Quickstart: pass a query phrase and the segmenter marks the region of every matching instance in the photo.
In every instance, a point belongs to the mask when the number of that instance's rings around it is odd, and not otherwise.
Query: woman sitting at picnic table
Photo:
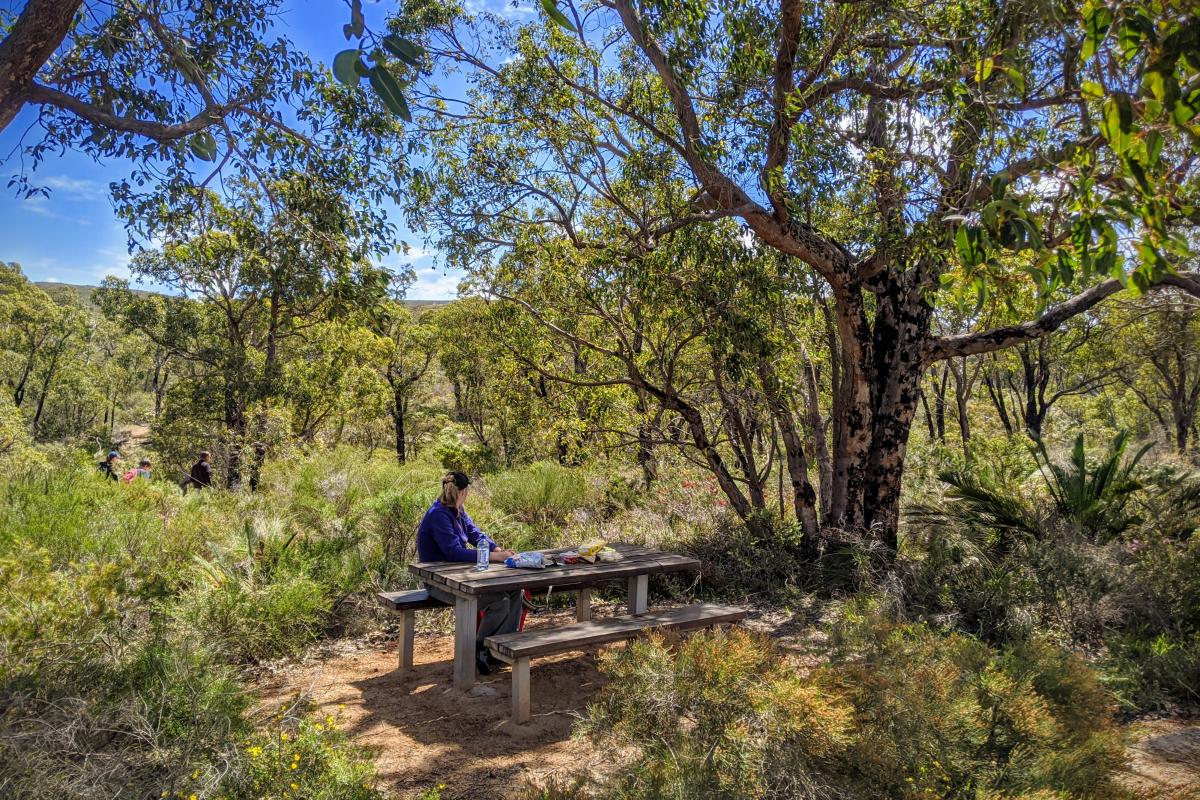
[[[441,494],[424,515],[417,532],[417,553],[420,561],[446,561],[477,562],[477,548],[486,547],[489,551],[489,561],[501,563],[514,552],[502,549],[474,523],[463,507],[471,486],[468,476],[457,470],[443,476]],[[483,644],[487,636],[514,632],[518,629],[522,612],[521,591],[481,594],[478,599],[482,618],[477,626],[476,645],[476,667],[481,674],[489,674],[497,663]],[[455,604],[456,597],[434,586],[426,584],[430,595],[451,605]]]

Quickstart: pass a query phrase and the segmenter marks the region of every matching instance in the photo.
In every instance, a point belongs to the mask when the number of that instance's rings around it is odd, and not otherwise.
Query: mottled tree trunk
[[[0,43],[0,131],[4,130],[20,110],[39,70],[62,43],[70,30],[75,15],[82,5],[82,0],[28,0],[9,32]]]
[[[926,300],[919,276],[926,271],[924,265],[918,265],[889,281],[886,290],[878,293],[873,338],[872,380],[870,394],[872,403],[871,442],[866,468],[867,479],[860,527],[876,530],[879,537],[893,551],[897,545],[901,488],[908,439],[919,399],[921,379],[924,373],[926,348],[930,335],[931,308]]]

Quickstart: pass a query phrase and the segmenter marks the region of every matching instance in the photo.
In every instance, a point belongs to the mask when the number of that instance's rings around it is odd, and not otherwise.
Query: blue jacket
[[[452,561],[475,562],[477,558],[477,550],[466,546],[482,543],[489,551],[497,549],[497,545],[487,534],[483,533],[464,510],[460,513],[456,509],[442,505],[440,500],[435,500],[422,519],[417,532],[417,553],[419,561]]]

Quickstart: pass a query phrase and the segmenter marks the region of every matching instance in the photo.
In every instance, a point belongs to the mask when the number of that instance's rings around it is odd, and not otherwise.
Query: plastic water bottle
[[[486,542],[480,542],[476,549],[477,549],[476,571],[483,571],[488,570],[490,565],[490,552]]]

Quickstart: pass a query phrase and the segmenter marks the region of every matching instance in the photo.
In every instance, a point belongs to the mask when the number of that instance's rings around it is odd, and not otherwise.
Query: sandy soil
[[[1137,741],[1130,749],[1127,784],[1136,789],[1160,792],[1159,797],[1185,799],[1200,798],[1200,719],[1148,719],[1133,724]]]
[[[397,670],[396,643],[346,643],[339,651],[331,648],[310,661],[261,678],[257,689],[266,706],[278,704],[304,691],[322,711],[339,715],[343,725],[361,743],[376,750],[379,777],[401,797],[410,797],[437,783],[447,784],[442,796],[448,800],[501,798],[529,778],[542,783],[547,777],[602,767],[604,761],[586,742],[571,737],[573,725],[604,682],[596,667],[595,648],[585,655],[570,653],[536,660],[531,668],[532,721],[517,727],[510,722],[510,674],[507,669],[479,680],[471,697],[452,689],[452,638],[448,633],[418,633],[414,669],[403,676]],[[530,617],[528,628],[572,622],[574,613],[564,611]]]

